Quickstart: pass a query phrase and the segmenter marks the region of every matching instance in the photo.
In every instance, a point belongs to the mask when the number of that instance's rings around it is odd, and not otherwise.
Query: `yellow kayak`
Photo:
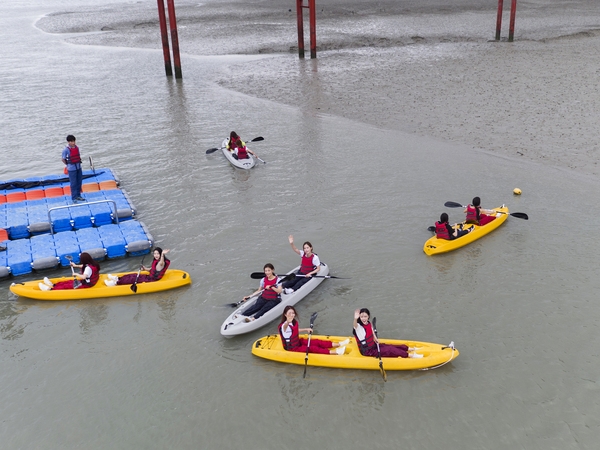
[[[406,341],[386,339],[380,339],[380,343],[399,345],[403,344],[417,348],[416,352],[423,355],[423,358],[392,358],[386,357],[382,358],[384,370],[413,370],[431,368],[446,364],[458,356],[460,352],[452,346],[446,346],[439,344],[415,341]],[[379,359],[375,357],[368,357],[361,354],[354,338],[350,338],[350,342],[346,347],[344,355],[332,355],[308,353],[308,365],[333,368],[350,369],[379,370]],[[283,347],[279,334],[264,336],[253,343],[252,348],[252,354],[259,357],[279,362],[300,365],[304,365],[306,353],[286,351]],[[321,339],[336,342],[342,341],[348,337],[313,335],[311,339]],[[309,338],[305,334],[302,338]]]
[[[463,225],[465,229],[471,226],[474,227],[473,231],[459,238],[453,240],[439,239],[435,236],[429,239],[425,242],[423,250],[428,255],[433,255],[452,251],[468,244],[482,237],[496,229],[505,222],[509,215],[509,211],[507,207],[503,205],[500,207],[492,209],[496,212],[496,219],[489,223],[483,226],[465,224],[464,222],[455,226]]]
[[[133,295],[138,295],[167,290],[187,285],[191,283],[191,278],[187,272],[179,270],[168,269],[163,278],[155,282],[143,283],[137,283],[137,294],[131,290],[131,285],[106,286],[104,282],[107,278],[107,274],[101,274],[99,280],[96,285],[90,288],[78,289],[41,291],[37,285],[43,280],[37,280],[20,283],[14,283],[10,286],[10,290],[18,296],[41,300],[59,301],[60,300],[79,300],[110,297]],[[72,279],[72,277],[62,277],[49,279],[54,283]],[[117,276],[125,275],[125,273],[118,273]],[[147,274],[148,272],[141,271],[142,274]]]

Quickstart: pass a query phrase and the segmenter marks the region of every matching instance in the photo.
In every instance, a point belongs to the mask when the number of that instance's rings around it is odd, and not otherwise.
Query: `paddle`
[[[458,208],[460,207],[464,208],[468,207],[458,203],[449,201],[444,204],[444,206],[452,208]],[[514,213],[510,213],[508,214],[512,216],[514,217],[526,220],[528,220],[528,216],[526,213],[516,212]],[[508,213],[506,213],[502,211],[493,211],[496,213],[506,214]]]
[[[376,342],[379,360],[379,365],[380,371],[385,383],[387,380],[387,376],[385,371],[383,367],[383,364],[381,356],[380,348],[378,340],[376,325],[376,319],[374,316],[372,323],[373,327],[373,331],[377,340]]]
[[[145,257],[145,254],[140,264],[140,267],[137,274],[136,278],[134,282],[130,287],[131,290],[135,293],[137,293],[137,282],[139,278],[139,276],[143,266],[143,262]]]
[[[82,283],[78,280],[77,280],[72,263],[72,259],[73,259],[71,255],[66,255],[65,258],[66,259],[70,262],[70,267],[72,272],[73,278],[73,289],[77,289],[81,284]]]
[[[249,276],[253,279],[260,279],[264,277],[264,273],[262,272],[254,272]],[[328,276],[330,275],[325,276],[313,275],[312,278],[323,278],[344,279],[351,279],[349,278],[345,278],[334,276]],[[306,275],[298,274],[291,274],[287,276],[294,275],[294,277],[307,277]],[[276,275],[279,276],[281,275]]]
[[[258,137],[257,137],[247,142],[254,142],[263,141],[264,139],[264,137],[260,136]],[[219,148],[212,148],[207,150],[206,153],[206,154],[210,154],[223,148],[223,147]],[[261,159],[259,158],[257,157],[257,159]],[[265,162],[261,160],[263,163]]]
[[[305,358],[305,363],[303,377],[304,379],[306,375],[308,356],[310,344],[314,322],[318,314],[319,313],[315,312],[311,315],[310,320],[310,330],[308,340],[306,353]]]
[[[264,289],[251,296],[246,300],[243,299],[236,303],[229,303],[223,306],[230,306],[234,308],[236,308],[246,301],[261,294],[264,290]],[[279,280],[277,284],[278,285],[286,281],[288,281],[294,278],[294,274],[289,274],[291,275],[287,275]],[[261,273],[261,279],[265,277],[264,273]]]

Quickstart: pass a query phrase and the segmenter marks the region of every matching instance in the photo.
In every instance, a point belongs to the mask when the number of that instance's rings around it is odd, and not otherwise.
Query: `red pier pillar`
[[[497,16],[496,31],[495,40],[498,41],[500,40],[501,28],[502,21],[503,5],[503,0],[498,0],[498,9]]]
[[[163,52],[165,67],[166,75],[171,76],[173,75],[170,56],[170,51],[168,34],[166,22],[165,7],[163,0],[157,0],[158,6],[159,25],[160,25],[161,36]]]
[[[175,68],[175,75],[176,79],[181,79],[182,77],[181,63],[179,49],[176,18],[174,0],[167,0],[167,6],[170,29],[173,56],[173,60]],[[173,76],[170,54],[169,41],[166,20],[164,0],[157,0],[162,43],[166,74],[168,76]]]
[[[511,0],[510,20],[509,31],[508,42],[513,42],[514,38],[514,29],[516,17],[516,12],[517,0]],[[499,41],[500,39],[501,28],[503,7],[503,0],[498,0],[498,7],[496,27],[496,33],[495,40]]]
[[[516,16],[516,10],[517,0],[512,0],[511,5],[510,17],[509,34],[508,40],[509,42],[513,42],[514,36],[514,31]]]
[[[299,56],[302,60],[305,56],[304,43],[303,8],[309,8],[310,34],[310,39],[311,59],[316,58],[316,0],[308,0],[308,5],[304,6],[304,0],[296,0],[298,30],[298,42]]]

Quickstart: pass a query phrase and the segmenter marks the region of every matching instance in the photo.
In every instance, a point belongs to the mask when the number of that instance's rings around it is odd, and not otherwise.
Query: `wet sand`
[[[217,82],[223,86],[246,94],[302,108],[305,112],[326,113],[382,127],[433,137],[510,157],[524,158],[593,175],[598,174],[598,156],[597,107],[600,97],[597,81],[600,68],[597,58],[600,48],[600,5],[590,0],[567,2],[543,0],[518,4],[515,42],[507,43],[510,2],[505,2],[501,42],[494,41],[497,3],[478,0],[462,0],[451,5],[437,0],[360,2],[335,0],[317,4],[317,60],[309,60],[308,14],[305,18],[306,61],[297,57],[296,11],[277,1],[255,2],[210,2],[203,4],[178,2],[177,9],[184,76],[195,76],[186,70],[185,59],[192,55],[261,54],[279,56],[231,66],[229,72],[217,76]],[[123,7],[105,8],[99,14],[77,13],[77,20],[60,12],[39,22],[38,27],[51,32],[106,31],[102,33],[73,37],[72,42],[119,46],[126,33],[128,45],[160,49],[155,6],[146,4],[145,19],[140,20],[140,4],[125,5],[136,13],[135,20],[123,13]]]

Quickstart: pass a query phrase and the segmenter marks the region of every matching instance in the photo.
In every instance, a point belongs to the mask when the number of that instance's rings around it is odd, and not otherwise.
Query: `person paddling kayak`
[[[473,197],[472,204],[468,205],[464,211],[466,214],[466,223],[471,224],[475,224],[481,226],[483,226],[491,222],[497,218],[494,214],[494,211],[481,208],[480,203],[480,197]]]
[[[73,273],[73,279],[58,282],[53,284],[47,277],[44,278],[42,283],[39,283],[39,289],[44,291],[57,290],[78,289],[89,288],[95,285],[99,279],[100,271],[100,265],[93,259],[89,253],[83,252],[80,256],[80,265],[75,264],[70,260],[70,264],[72,268],[76,267],[81,268],[81,274],[77,274]]]
[[[284,293],[289,294],[293,292],[309,281],[313,275],[318,274],[321,266],[320,260],[317,254],[313,253],[313,246],[309,241],[304,242],[302,251],[297,248],[294,244],[294,240],[293,235],[289,235],[288,240],[294,252],[301,256],[301,265],[298,274],[305,276],[301,277],[297,277],[289,281],[283,283]]]
[[[281,294],[283,288],[279,284],[279,279],[275,274],[274,266],[270,263],[266,263],[263,269],[265,274],[265,277],[261,279],[259,289],[252,294],[248,296],[243,297],[243,301],[247,301],[250,298],[262,292],[261,296],[256,300],[255,304],[243,312],[246,317],[244,322],[251,322],[260,317],[281,302],[280,294]]]
[[[151,267],[149,268],[142,265],[141,270],[148,271],[150,274],[145,274],[131,273],[123,275],[120,277],[110,274],[106,275],[108,279],[104,281],[107,286],[126,285],[142,283],[153,282],[160,280],[166,272],[170,264],[170,260],[165,255],[171,250],[167,249],[163,251],[160,247],[156,247],[153,252],[153,261]]]
[[[435,232],[438,239],[454,240],[467,234],[475,228],[472,226],[466,229],[463,229],[461,224],[456,228],[449,224],[449,219],[447,213],[442,213],[439,221],[435,223]]]
[[[372,325],[369,320],[370,316],[370,312],[367,308],[355,309],[353,325],[354,327],[353,332],[361,354],[364,356],[379,357],[377,356],[386,357],[419,358],[423,358],[423,355],[416,353],[417,348],[411,348],[406,345],[399,345],[381,344],[374,332]],[[379,343],[379,356],[377,345]]]
[[[343,355],[345,352],[345,347],[349,342],[349,338],[338,343],[327,340],[311,339],[309,347],[308,340],[298,336],[300,332],[312,333],[312,328],[299,328],[298,316],[294,307],[290,305],[285,307],[279,328],[279,331],[284,349],[288,351],[326,354],[337,355]]]

